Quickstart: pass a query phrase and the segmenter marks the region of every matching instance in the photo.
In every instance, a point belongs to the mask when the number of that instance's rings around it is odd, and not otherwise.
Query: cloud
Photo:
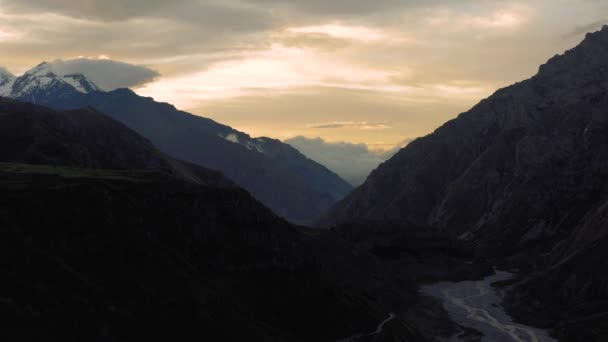
[[[10,72],[10,71],[5,68],[1,66],[0,67],[0,77],[2,77],[2,76],[11,78],[15,76]]]
[[[49,63],[54,71],[59,74],[64,74],[81,73],[105,90],[111,90],[119,88],[126,88],[139,86],[152,81],[161,75],[156,71],[144,66],[130,64],[111,60],[106,56],[103,55],[96,59],[84,58],[80,58],[68,60],[56,60]]]
[[[107,0],[103,1],[89,0],[74,1],[70,0],[4,0],[1,2],[5,10],[17,12],[22,12],[39,11],[63,14],[75,17],[108,20],[121,20],[132,16],[144,14],[161,9],[169,3],[163,0]],[[180,0],[175,1],[176,2],[184,2]]]
[[[448,0],[367,0],[292,0],[246,0],[247,2],[265,6],[278,6],[296,13],[323,16],[340,16],[367,15],[382,12],[392,11],[414,7],[423,6],[431,6],[438,3],[450,1]]]
[[[448,32],[462,32],[471,31],[476,32],[478,38],[493,31],[500,32],[509,32],[521,28],[530,21],[535,15],[533,8],[526,5],[506,1],[504,4],[497,6],[497,3],[487,2],[480,5],[476,10],[464,9],[456,7],[450,8],[446,7],[429,10],[428,15],[424,19],[424,23],[430,27],[440,28]]]
[[[370,150],[366,144],[356,144],[345,142],[328,142],[321,138],[309,138],[302,136],[301,135],[284,141],[293,146],[309,158],[318,162],[330,169],[355,186],[362,184],[367,176],[381,163],[390,158],[398,150],[394,149],[388,152],[375,152]]]
[[[340,128],[357,128],[363,130],[377,130],[390,128],[390,124],[385,122],[365,122],[343,121],[336,121],[332,122],[308,125],[307,128],[335,129]]]
[[[345,39],[333,37],[329,35],[321,33],[292,33],[288,32],[281,32],[280,34],[276,34],[276,40],[286,47],[293,48],[293,47],[302,49],[306,48],[334,52],[338,50],[347,48],[352,46],[353,41]]]
[[[67,0],[0,0],[0,4],[3,11],[16,14],[49,13],[82,20],[109,23],[124,22],[144,19],[148,18],[169,20],[175,22],[187,23],[192,26],[205,28],[216,31],[247,32],[269,29],[276,24],[274,19],[270,12],[253,7],[240,5],[237,1],[223,1],[175,0],[171,1],[161,0],[85,0],[78,1]]]
[[[270,91],[277,92],[289,91],[306,87],[343,88],[397,93],[408,88],[394,84],[391,80],[393,73],[352,61],[339,59],[329,51],[319,51],[315,49],[291,47],[273,43],[269,48],[244,53],[238,58],[214,63],[208,66],[206,70],[188,75],[162,79],[138,90],[142,94],[164,101],[171,101],[178,107],[187,108],[208,100],[234,98],[257,94],[264,94]]]
[[[322,34],[334,38],[354,40],[365,41],[379,41],[388,39],[390,37],[381,31],[363,26],[350,26],[334,24],[327,24],[323,25],[288,28],[288,32],[295,33]]]
[[[608,20],[604,19],[600,20],[598,20],[588,24],[582,25],[577,26],[569,32],[563,35],[562,37],[565,38],[569,38],[574,37],[585,34],[589,32],[593,32],[598,30],[602,28],[602,26],[608,24]]]
[[[13,31],[2,28],[0,28],[0,42],[3,42],[14,41],[20,38],[20,34],[13,32]]]

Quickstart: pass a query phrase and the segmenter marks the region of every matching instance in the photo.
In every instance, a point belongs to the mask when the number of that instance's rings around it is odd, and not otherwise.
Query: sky
[[[338,145],[359,151],[363,144],[368,153],[395,148],[428,133],[502,87],[532,76],[547,59],[576,45],[586,32],[599,29],[608,20],[608,2],[599,0],[451,0],[150,0],[0,0],[0,66],[17,75],[44,61],[52,61],[65,70],[81,70],[104,88],[130,87],[140,94],[173,104],[192,113],[214,119],[255,136],[268,136],[284,140],[297,138],[299,142],[334,148]]]
[[[384,151],[380,150],[372,150],[364,143],[330,142],[320,138],[313,138],[301,136],[297,136],[284,141],[297,149],[306,156],[318,162],[334,172],[354,186],[358,186],[362,184],[371,172],[381,163],[389,159],[402,147],[406,145],[410,141],[406,141],[392,149]]]

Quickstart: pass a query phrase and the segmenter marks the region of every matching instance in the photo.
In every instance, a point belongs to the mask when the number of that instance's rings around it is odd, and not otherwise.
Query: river
[[[499,281],[507,280],[513,277],[512,273],[497,271],[495,275],[487,277],[479,281],[447,282],[436,283],[422,287],[421,292],[428,295],[441,299],[446,310],[454,321],[464,327],[471,328],[483,334],[480,342],[556,342],[556,340],[550,337],[546,331],[520,324],[514,323],[511,317],[507,315],[501,305],[501,293],[490,284]],[[471,340],[461,336],[454,336],[449,341],[469,341]]]

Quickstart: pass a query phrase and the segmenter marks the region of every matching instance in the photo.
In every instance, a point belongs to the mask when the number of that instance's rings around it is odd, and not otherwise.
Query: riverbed
[[[501,305],[502,293],[490,285],[496,282],[511,279],[513,274],[497,270],[495,275],[487,277],[479,281],[443,282],[425,286],[420,289],[422,293],[441,299],[446,310],[454,321],[461,326],[475,330],[482,334],[480,342],[557,342],[546,331],[525,325],[515,323],[510,316],[506,314]],[[466,341],[477,340],[474,334],[463,334],[452,337],[449,341]]]

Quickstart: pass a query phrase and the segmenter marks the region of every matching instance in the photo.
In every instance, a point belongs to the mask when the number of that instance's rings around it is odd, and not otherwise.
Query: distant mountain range
[[[427,136],[414,141],[373,172],[366,182],[333,208],[325,217],[324,224],[332,225],[371,220],[379,221],[396,220],[429,227],[431,231],[446,233],[458,239],[474,243],[479,255],[494,257],[522,270],[525,277],[507,299],[510,306],[520,317],[544,326],[550,326],[566,341],[598,341],[597,336],[608,336],[606,328],[608,305],[608,122],[608,26],[598,32],[589,34],[579,46],[547,61],[534,77],[501,90]]]
[[[249,191],[264,204],[281,216],[298,223],[310,223],[317,219],[332,205],[352,190],[352,186],[322,165],[307,158],[296,149],[275,139],[265,138],[255,138],[214,121],[181,111],[168,104],[156,102],[152,99],[139,96],[127,89],[120,89],[108,92],[103,91],[83,75],[56,75],[49,63],[42,63],[22,76],[0,75],[0,95],[22,101],[32,102],[58,109],[73,109],[90,107],[115,119],[147,138],[162,151],[177,158],[202,166],[220,171],[236,183]]]

